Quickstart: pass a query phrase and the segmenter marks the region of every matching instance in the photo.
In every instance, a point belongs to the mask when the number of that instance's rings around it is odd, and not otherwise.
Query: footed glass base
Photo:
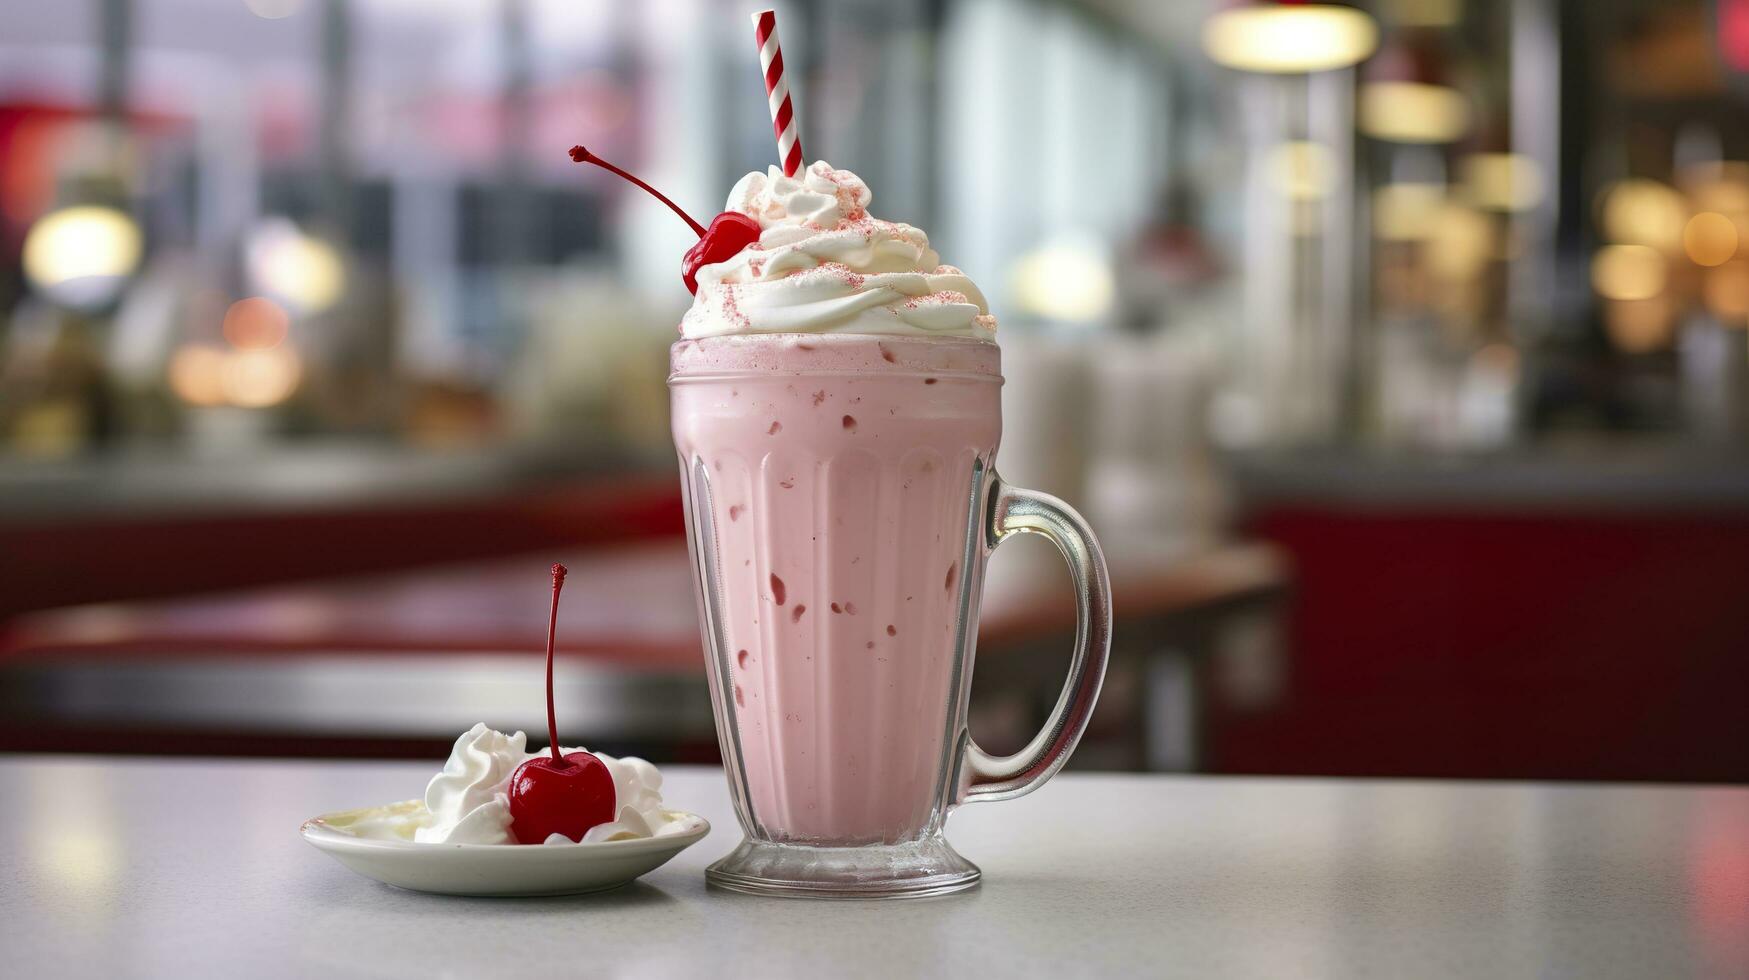
[[[707,868],[707,881],[714,886],[745,893],[789,897],[868,899],[914,898],[948,894],[976,886],[982,873],[976,866],[955,852],[943,837],[939,836],[901,844],[846,847],[822,847],[744,840],[733,852]]]

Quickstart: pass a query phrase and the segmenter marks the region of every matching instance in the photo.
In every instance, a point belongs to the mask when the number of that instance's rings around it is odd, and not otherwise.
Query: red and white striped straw
[[[774,132],[784,175],[794,177],[801,168],[804,159],[788,83],[786,79],[774,10],[765,10],[752,15]]]

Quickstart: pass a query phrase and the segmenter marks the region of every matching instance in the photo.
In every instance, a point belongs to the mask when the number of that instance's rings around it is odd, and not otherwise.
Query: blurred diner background
[[[797,0],[777,5],[805,148],[868,180],[875,214],[915,224],[991,298],[1007,375],[1002,473],[1080,505],[1111,552],[1117,622],[1111,674],[1076,768],[1236,773],[1749,782],[1749,0],[1373,0],[1355,5],[1197,0]],[[636,172],[700,216],[714,213],[739,175],[776,162],[746,2],[738,0],[0,0],[0,751],[436,757],[472,722],[539,730],[548,563],[572,566],[560,633],[559,716],[571,741],[663,762],[716,759],[667,415],[666,352],[688,299],[677,268],[690,233],[636,189],[566,158],[577,142]],[[972,728],[993,751],[1025,743],[1055,699],[1075,624],[1059,560],[1043,543],[1005,549],[993,562],[975,676]]]

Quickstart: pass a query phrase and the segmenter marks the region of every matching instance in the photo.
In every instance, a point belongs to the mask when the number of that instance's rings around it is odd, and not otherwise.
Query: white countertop
[[[635,885],[602,895],[532,900],[463,900],[401,892],[355,875],[298,839],[299,822],[321,812],[416,796],[437,765],[154,760],[0,756],[0,973],[15,976],[443,977],[448,976],[820,977],[1338,976],[1749,977],[1749,789],[1136,776],[1065,775],[1021,801],[971,806],[955,814],[949,836],[986,874],[978,891],[906,904],[761,899],[707,890],[701,870],[739,839],[719,770],[669,767],[666,798],[714,823],[710,837]]]

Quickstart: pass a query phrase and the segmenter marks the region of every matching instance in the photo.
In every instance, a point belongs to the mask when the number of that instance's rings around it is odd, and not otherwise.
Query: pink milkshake
[[[674,438],[685,467],[709,593],[715,597],[712,678],[724,703],[732,702],[732,726],[752,819],[771,840],[844,846],[914,840],[927,833],[946,793],[942,765],[956,733],[950,727],[965,595],[977,593],[977,560],[968,560],[969,531],[1000,436],[998,351],[988,342],[835,335],[719,336],[677,344],[673,354]]]
[[[694,303],[671,354],[673,432],[680,459],[706,656],[726,768],[746,841],[706,873],[716,885],[771,894],[880,897],[937,894],[975,885],[981,872],[950,848],[941,833],[948,811],[960,802],[1020,796],[1060,768],[1085,726],[1103,675],[1110,617],[1104,566],[1090,532],[1060,501],[1003,485],[992,466],[1000,436],[1000,361],[988,304],[962,271],[940,263],[922,230],[869,215],[870,191],[855,175],[818,162],[788,178],[775,168],[743,177],[718,220],[737,237],[701,239]],[[1066,690],[1045,733],[1015,757],[990,758],[971,740],[965,722],[983,569],[991,549],[1016,530],[1042,533],[1062,548],[1081,596],[1081,625]]]

